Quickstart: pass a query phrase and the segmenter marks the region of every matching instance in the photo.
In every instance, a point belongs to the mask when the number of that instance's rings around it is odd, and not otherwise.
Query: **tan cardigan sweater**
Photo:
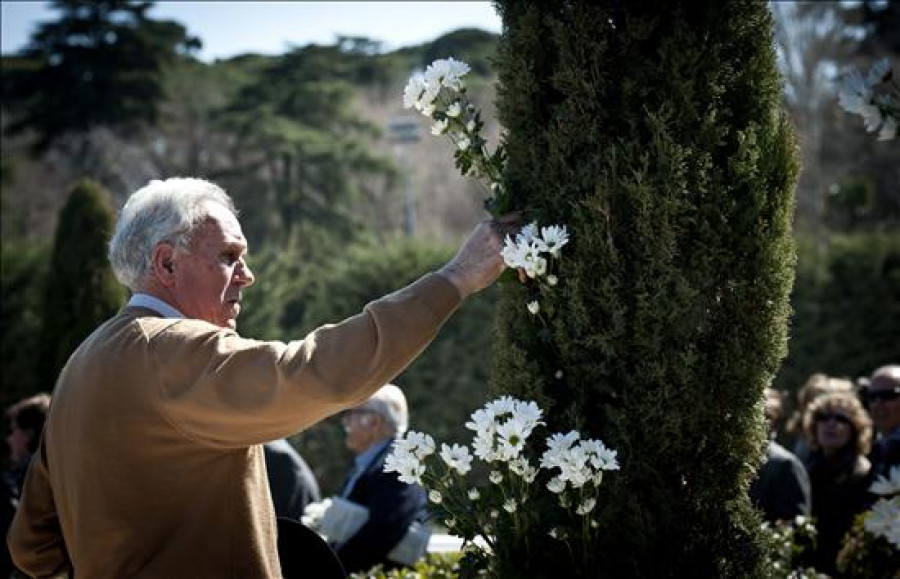
[[[268,489],[261,443],[295,433],[336,412],[359,403],[399,373],[427,345],[460,301],[456,288],[439,274],[429,274],[406,288],[367,305],[362,313],[336,325],[320,328],[301,341],[287,343],[254,341],[198,320],[163,319],[150,309],[126,308],[95,331],[72,356],[58,380],[40,449],[28,472],[20,506],[7,539],[16,565],[31,576],[49,576],[72,569],[76,577],[280,577],[273,509]]]

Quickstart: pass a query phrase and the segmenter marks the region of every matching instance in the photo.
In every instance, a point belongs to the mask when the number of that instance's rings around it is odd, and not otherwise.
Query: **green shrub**
[[[557,311],[545,333],[525,309],[523,285],[505,284],[498,303],[499,344],[493,390],[535,400],[546,410],[550,431],[575,429],[618,450],[622,470],[604,479],[597,516],[601,531],[589,565],[567,568],[565,546],[538,535],[498,553],[505,576],[553,577],[564,576],[653,577],[744,577],[765,574],[766,547],[745,492],[764,444],[761,390],[774,374],[784,354],[794,251],[790,230],[797,165],[793,134],[779,107],[781,92],[775,61],[770,13],[763,2],[667,3],[509,0],[498,2],[505,28],[499,53],[499,113],[508,134],[507,186],[514,194],[513,206],[543,224],[566,223],[573,237],[563,252],[559,286],[544,309]]]
[[[50,391],[55,384],[57,375],[75,349],[97,326],[115,313],[124,303],[124,290],[115,278],[107,257],[107,248],[113,227],[113,214],[106,191],[93,182],[83,180],[73,187],[62,210],[55,234],[44,295],[40,349],[36,367],[43,389]]]
[[[897,361],[900,351],[897,338],[900,334],[900,233],[858,233],[832,236],[828,241],[805,237],[798,243],[798,262],[796,280],[791,300],[794,311],[791,322],[788,355],[776,381],[776,388],[795,392],[813,372],[852,378],[869,375],[874,369],[884,364]]]
[[[34,366],[39,347],[40,320],[44,280],[49,259],[49,245],[42,243],[9,240],[4,242],[0,248],[0,296],[0,365],[0,381],[3,385],[2,409],[24,397],[52,388],[52,384],[46,385],[39,381]]]

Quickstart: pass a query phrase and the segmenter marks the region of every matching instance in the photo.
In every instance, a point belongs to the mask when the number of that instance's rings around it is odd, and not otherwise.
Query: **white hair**
[[[401,389],[394,384],[386,384],[377,391],[365,402],[356,408],[373,411],[383,417],[392,430],[395,436],[402,436],[408,428],[408,408],[406,399]]]
[[[190,247],[191,236],[195,229],[208,216],[210,203],[221,205],[237,216],[237,213],[232,200],[218,185],[198,178],[171,178],[164,180],[154,180],[131,195],[119,213],[116,229],[109,246],[109,257],[114,273],[119,281],[133,291],[137,291],[148,272],[154,248],[161,242],[168,242],[179,248],[186,249]]]

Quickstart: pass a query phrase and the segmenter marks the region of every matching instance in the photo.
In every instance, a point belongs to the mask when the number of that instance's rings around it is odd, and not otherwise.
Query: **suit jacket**
[[[805,468],[798,458],[783,447],[773,441],[769,441],[767,448],[767,459],[760,469],[757,478],[750,484],[750,497],[754,506],[762,510],[767,521],[774,522],[781,520],[791,521],[798,515],[810,516],[811,506],[811,494],[809,478]]]
[[[268,481],[276,516],[300,521],[307,504],[321,500],[320,490],[313,473],[310,468],[298,452],[284,439],[279,439],[264,444],[264,449]]]
[[[280,577],[275,521],[261,443],[290,435],[340,410],[357,405],[401,371],[424,348],[459,302],[458,290],[442,276],[430,273],[406,288],[367,305],[362,313],[336,325],[320,328],[302,340],[288,343],[255,341],[199,320],[165,319],[152,310],[129,307],[105,323],[80,345],[59,376],[40,448],[27,474],[23,495],[8,538],[13,560],[24,572],[41,578],[71,568],[77,577]]]
[[[393,445],[388,443],[369,464],[355,482],[346,499],[369,508],[369,519],[353,536],[335,550],[345,569],[349,573],[366,570],[380,563],[390,568],[398,565],[386,559],[387,554],[399,543],[413,521],[425,519],[426,497],[424,489],[419,485],[411,485],[400,481],[396,472],[384,472],[385,459]]]

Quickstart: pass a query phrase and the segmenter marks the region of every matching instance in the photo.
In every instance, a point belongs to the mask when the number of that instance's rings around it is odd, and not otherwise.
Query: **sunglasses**
[[[836,421],[840,423],[849,425],[851,422],[849,418],[843,414],[839,413],[826,413],[816,413],[815,418],[817,421],[824,422],[832,420]]]
[[[895,387],[891,389],[873,390],[868,391],[867,396],[868,401],[871,402],[878,400],[887,401],[892,401],[900,397],[900,387]]]

